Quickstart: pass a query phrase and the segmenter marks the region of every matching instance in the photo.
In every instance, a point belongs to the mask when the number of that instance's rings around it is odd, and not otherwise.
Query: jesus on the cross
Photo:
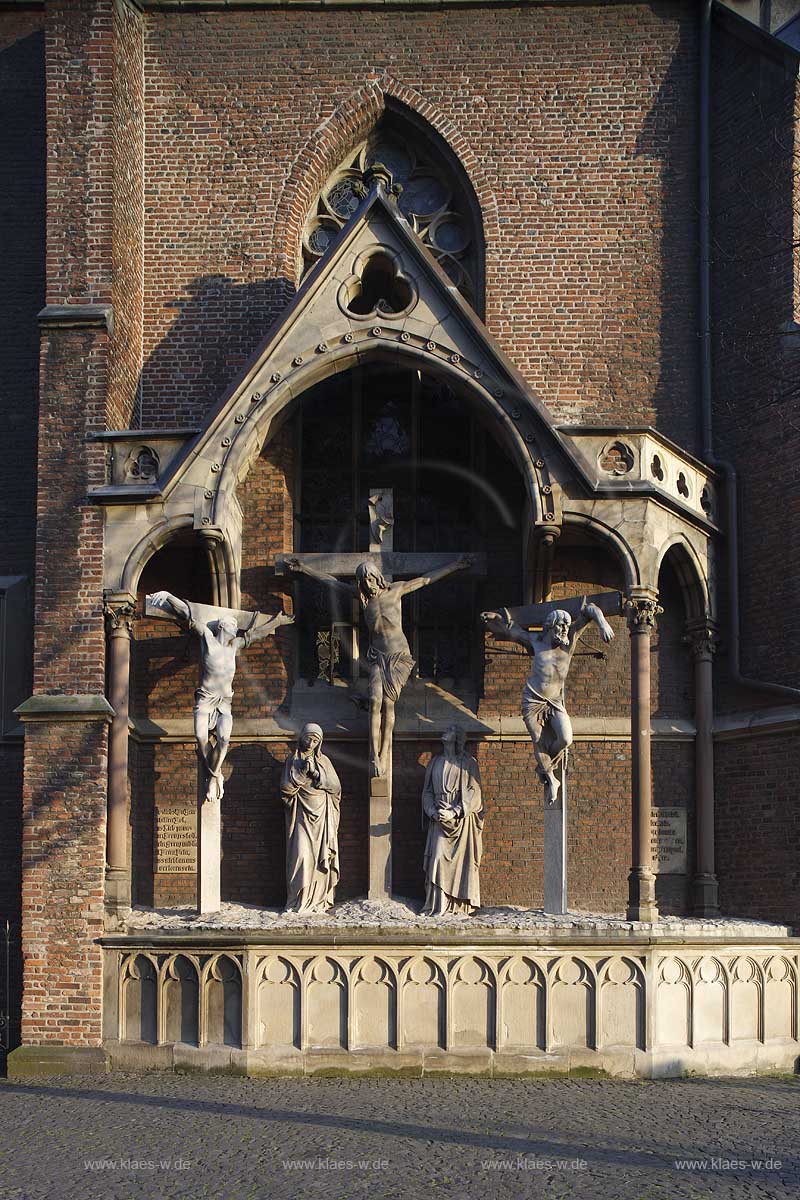
[[[355,570],[355,586],[325,572],[317,570],[296,558],[287,558],[284,563],[290,571],[306,575],[360,601],[370,637],[367,659],[369,666],[370,736],[370,768],[373,776],[386,775],[389,769],[396,702],[415,665],[402,625],[402,598],[473,564],[474,559],[466,554],[428,574],[411,580],[388,582],[376,564],[370,560],[362,561]]]

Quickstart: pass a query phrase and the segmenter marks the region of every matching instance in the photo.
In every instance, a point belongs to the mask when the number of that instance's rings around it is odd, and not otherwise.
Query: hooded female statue
[[[320,752],[324,733],[318,724],[305,724],[298,738],[297,748],[287,758],[282,772],[281,792],[286,812],[287,911],[302,912],[325,912],[333,906],[335,888],[339,878],[338,833],[340,813],[341,783],[330,759]]]

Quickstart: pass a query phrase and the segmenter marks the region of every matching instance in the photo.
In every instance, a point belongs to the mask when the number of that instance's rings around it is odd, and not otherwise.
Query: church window
[[[524,488],[519,474],[469,405],[444,382],[420,372],[376,362],[326,380],[307,393],[296,421],[299,469],[295,499],[295,549],[303,553],[367,556],[371,535],[369,499],[389,488],[393,495],[392,553],[408,555],[409,569],[397,577],[409,578],[426,572],[417,565],[432,554],[451,560],[462,554],[486,555],[487,576],[516,577],[520,559],[517,517],[524,507]],[[476,614],[487,600],[485,577],[458,573],[404,600],[404,626],[419,677],[474,696],[481,686],[482,640]],[[304,576],[298,582],[299,676],[307,682],[350,683],[365,672],[366,634],[357,604]]]
[[[461,168],[435,144],[393,113],[388,113],[368,137],[341,162],[325,182],[306,220],[302,238],[302,273],[308,271],[326,252],[341,229],[357,209],[365,192],[363,183],[364,173],[370,167],[380,163],[390,171],[394,185],[399,185],[398,207],[403,215],[471,306],[479,312],[482,301],[482,237],[477,204]]]

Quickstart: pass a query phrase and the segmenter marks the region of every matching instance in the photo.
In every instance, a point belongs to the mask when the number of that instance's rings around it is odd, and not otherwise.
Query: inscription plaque
[[[194,874],[197,868],[197,810],[195,806],[173,806],[155,809],[154,862],[154,872],[166,874]]]
[[[652,868],[656,874],[685,874],[687,870],[687,809],[680,807],[654,807],[651,812],[651,836]]]

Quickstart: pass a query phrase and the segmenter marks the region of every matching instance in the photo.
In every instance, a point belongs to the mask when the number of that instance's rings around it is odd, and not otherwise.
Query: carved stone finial
[[[391,194],[393,189],[393,180],[391,172],[384,164],[377,162],[367,167],[364,173],[364,182],[367,187],[371,188],[373,184],[378,183],[382,184],[387,194]]]
[[[630,631],[632,632],[646,628],[651,628],[655,625],[657,616],[665,611],[658,603],[656,598],[652,596],[637,595],[625,599],[624,608]]]

